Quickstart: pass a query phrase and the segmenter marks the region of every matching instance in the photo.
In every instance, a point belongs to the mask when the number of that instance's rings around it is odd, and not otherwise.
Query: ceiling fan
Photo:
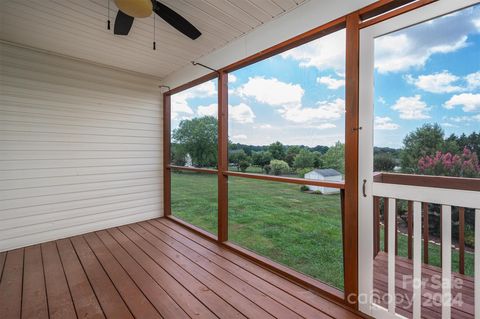
[[[136,18],[142,18],[150,16],[153,12],[168,23],[173,27],[185,35],[193,40],[197,39],[201,34],[201,32],[183,17],[165,5],[155,0],[113,0],[119,9],[116,16],[114,27],[114,34],[119,35],[127,35],[131,28],[135,17]]]

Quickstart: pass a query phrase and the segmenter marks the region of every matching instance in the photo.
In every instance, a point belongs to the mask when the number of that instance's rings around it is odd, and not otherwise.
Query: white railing
[[[413,318],[421,318],[422,307],[421,302],[421,288],[422,258],[421,254],[422,236],[422,203],[429,203],[442,205],[441,231],[442,281],[442,300],[441,319],[451,318],[452,288],[451,254],[452,246],[451,238],[452,220],[452,207],[462,207],[475,209],[475,233],[474,280],[474,316],[480,318],[480,197],[480,192],[476,191],[393,184],[373,182],[373,196],[387,198],[383,205],[388,206],[387,227],[392,231],[388,231],[388,296],[396,296],[395,271],[396,254],[395,250],[396,234],[395,229],[396,215],[396,200],[402,200],[413,201],[413,283],[412,312]],[[372,314],[379,318],[404,318],[397,313],[395,298],[389,297],[388,302],[388,309],[376,304],[372,304]]]

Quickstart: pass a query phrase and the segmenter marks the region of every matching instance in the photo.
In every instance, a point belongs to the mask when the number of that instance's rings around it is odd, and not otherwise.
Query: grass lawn
[[[229,177],[229,240],[268,258],[343,290],[343,268],[340,200],[339,195],[320,195],[301,193],[299,185],[264,181],[234,177]],[[217,175],[182,172],[174,172],[172,176],[172,212],[175,216],[215,234],[217,233]],[[430,264],[439,266],[440,247],[430,243]],[[473,255],[466,252],[465,263],[465,273],[473,276]],[[399,234],[399,254],[407,257],[407,237]],[[458,271],[458,251],[452,251],[452,271]]]

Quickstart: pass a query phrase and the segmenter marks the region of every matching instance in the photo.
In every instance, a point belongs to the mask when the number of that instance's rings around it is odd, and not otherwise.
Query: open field
[[[229,240],[269,258],[322,281],[343,290],[343,269],[340,200],[339,195],[314,195],[300,192],[299,185],[255,180],[236,177],[229,177]],[[180,172],[172,173],[172,214],[215,235],[217,231],[217,175]],[[439,246],[430,244],[430,264],[439,265]],[[466,254],[465,259],[466,275],[473,275],[473,254]],[[407,237],[399,234],[399,254],[406,257]],[[452,271],[458,270],[458,251],[452,251]]]

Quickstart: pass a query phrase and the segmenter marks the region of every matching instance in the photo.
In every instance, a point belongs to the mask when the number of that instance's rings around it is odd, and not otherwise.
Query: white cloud
[[[325,76],[321,77],[318,77],[317,79],[317,83],[320,83],[325,85],[330,89],[334,90],[339,88],[345,85],[345,80],[343,79],[336,79],[330,76]]]
[[[262,124],[255,127],[257,128],[264,129],[268,129],[272,128],[272,125],[268,124]]]
[[[298,106],[282,109],[281,113],[284,118],[290,121],[297,123],[305,123],[322,121],[329,120],[336,120],[341,118],[345,111],[345,100],[338,98],[332,101],[322,101],[317,104],[319,106],[311,108]]]
[[[374,125],[375,129],[380,130],[395,130],[399,128],[400,127],[398,124],[394,123],[390,117],[384,117],[376,116],[375,118]]]
[[[321,130],[323,129],[336,128],[336,125],[332,123],[325,123],[317,125],[314,127],[317,129],[321,129]]]
[[[300,62],[298,64],[302,67],[315,67],[320,70],[334,70],[339,73],[343,73],[345,68],[345,54],[346,50],[345,31],[341,30],[342,31],[335,32],[306,44],[287,51],[280,55],[284,58],[290,58]]]
[[[180,119],[191,118],[194,113],[193,109],[189,106],[188,101],[190,99],[197,98],[201,98],[215,96],[217,92],[214,81],[209,81],[196,86],[171,96],[171,115],[172,119]]]
[[[253,123],[255,117],[256,117],[254,113],[250,107],[244,103],[241,103],[237,105],[229,105],[229,116],[232,120],[236,122],[245,124],[246,123]]]
[[[380,37],[375,40],[375,67],[381,73],[405,71],[411,68],[418,68],[423,67],[430,57],[435,54],[443,54],[453,52],[462,48],[468,45],[468,35],[479,31],[477,20],[472,20],[478,16],[477,10],[467,10],[460,11],[456,14],[447,15],[394,33]]]
[[[477,72],[469,74],[465,77],[465,79],[467,83],[467,88],[470,90],[477,89],[475,88],[480,88],[480,71]],[[480,19],[479,20],[480,22]]]
[[[448,128],[452,127],[456,127],[458,126],[447,122],[445,122],[440,124],[444,127],[448,127]]]
[[[238,88],[237,91],[240,96],[247,97],[253,97],[259,102],[275,106],[283,106],[287,104],[300,104],[305,90],[298,84],[286,83],[274,78],[267,78],[260,76],[258,76],[248,79],[248,82]]]
[[[238,134],[240,135],[236,135],[232,136],[232,140],[246,140],[248,137],[244,134]]]
[[[386,104],[386,100],[381,96],[379,96],[378,101],[379,103],[385,105]]]
[[[421,95],[416,95],[411,97],[400,97],[392,107],[392,109],[399,112],[399,117],[403,119],[413,120],[424,119],[430,118],[431,117],[427,114],[430,109],[425,102],[421,100]]]
[[[480,18],[472,20],[472,22],[474,25],[478,30],[479,32],[480,30]]]
[[[453,84],[460,79],[458,76],[452,74],[445,70],[441,72],[427,75],[421,75],[416,78],[408,74],[406,77],[407,82],[414,85],[418,88],[424,91],[432,93],[451,93],[465,90],[460,86]]]
[[[228,75],[228,83],[235,83],[237,81],[237,77],[234,74],[230,73]]]
[[[452,43],[443,44],[439,43],[433,46],[419,45],[416,39],[410,37],[406,34],[395,34],[391,35],[386,35],[375,40],[376,47],[375,54],[375,68],[381,73],[396,72],[405,71],[413,67],[423,67],[430,56],[436,53],[447,53],[455,51],[466,46],[467,36],[463,36]],[[442,37],[434,37],[432,38],[442,39]]]
[[[452,109],[456,106],[462,106],[463,111],[466,112],[471,112],[480,111],[480,94],[464,93],[461,94],[452,96],[449,100],[445,102],[444,107],[447,109]]]
[[[216,103],[214,103],[207,106],[198,106],[197,110],[197,114],[200,116],[212,116],[217,117],[218,109],[218,107]]]

